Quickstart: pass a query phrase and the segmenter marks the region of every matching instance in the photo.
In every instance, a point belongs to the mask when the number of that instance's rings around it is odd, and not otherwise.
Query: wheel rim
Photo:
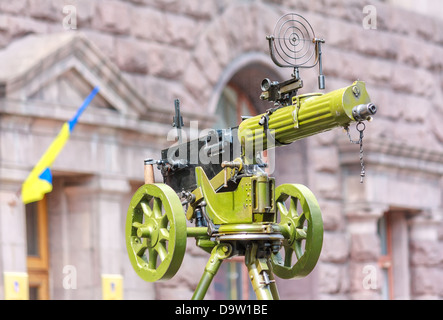
[[[285,237],[281,252],[272,255],[271,261],[274,273],[279,277],[285,279],[306,277],[314,268],[320,255],[323,241],[323,225],[320,208],[316,199],[312,192],[306,187],[302,185],[292,184],[285,184],[276,188],[276,204],[280,217],[280,225]],[[297,262],[292,263],[295,257]],[[289,201],[289,205],[285,204]]]
[[[126,223],[126,244],[129,258],[134,269],[139,276],[143,279],[150,282],[169,279],[173,277],[180,267],[185,253],[186,245],[186,222],[183,208],[180,200],[172,188],[164,184],[148,184],[139,188],[134,195],[129,206]]]

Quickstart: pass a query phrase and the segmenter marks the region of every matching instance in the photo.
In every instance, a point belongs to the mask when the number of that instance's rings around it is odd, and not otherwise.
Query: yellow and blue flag
[[[52,191],[52,175],[50,169],[51,166],[69,138],[79,118],[98,92],[100,88],[96,87],[93,90],[85,100],[73,118],[64,124],[60,132],[41,158],[22,185],[21,195],[23,203],[26,204],[37,201],[42,200],[45,194]]]

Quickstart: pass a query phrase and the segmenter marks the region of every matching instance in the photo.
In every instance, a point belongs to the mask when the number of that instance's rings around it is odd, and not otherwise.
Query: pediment
[[[138,117],[149,112],[149,107],[140,95],[125,79],[118,68],[90,41],[83,34],[76,32],[66,32],[56,34],[27,36],[14,42],[0,52],[0,98],[11,101],[34,102],[39,104],[55,105],[77,108],[94,87],[99,86],[100,91],[91,105],[92,108],[106,110],[130,117]]]
[[[85,81],[81,74],[75,68],[71,68],[60,75],[37,90],[28,93],[27,100],[34,101],[39,101],[51,104],[66,105],[68,101],[70,105],[80,106],[86,97],[92,89],[91,84]],[[91,102],[89,108],[102,109],[109,110],[115,112],[120,112],[115,105],[111,103],[99,93]]]

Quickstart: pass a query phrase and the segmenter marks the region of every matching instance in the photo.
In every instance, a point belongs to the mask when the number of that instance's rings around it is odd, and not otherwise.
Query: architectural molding
[[[71,109],[75,111],[95,85],[100,87],[100,91],[89,107],[95,111],[88,111],[100,120],[105,116],[120,127],[135,128],[139,125],[133,122],[139,120],[150,123],[157,123],[170,125],[174,114],[174,109],[171,100],[171,107],[160,109],[149,105],[139,92],[134,88],[121,72],[117,66],[105,55],[84,35],[78,32],[64,32],[51,34],[26,36],[12,43],[0,52],[0,68],[3,72],[0,76],[0,111],[7,112],[20,112],[33,115],[35,105],[42,109],[44,104],[48,109],[50,114],[44,111],[42,116],[48,118],[55,113],[50,110],[59,106],[67,110]],[[183,112],[184,118],[189,119],[196,119],[206,124],[212,121],[211,115],[189,113]],[[88,121],[88,116],[84,116],[81,121]],[[60,114],[60,110],[56,110],[55,115]]]
[[[82,79],[92,88],[96,86],[100,87],[99,96],[114,108],[124,115],[136,116],[148,111],[149,107],[143,99],[124,78],[116,66],[103,54],[97,48],[93,43],[80,33],[67,32],[45,35],[31,35],[14,42],[5,49],[0,51],[0,67],[3,71],[0,80],[2,98],[17,99],[24,101],[31,99],[36,92],[42,90],[58,78],[71,70],[75,70]],[[53,97],[56,101],[58,97]]]
[[[386,139],[380,139],[374,140],[366,139],[364,142],[364,157],[365,163],[372,165],[378,165],[386,167],[391,167],[413,171],[434,174],[443,176],[443,152],[421,147],[414,146]],[[340,164],[345,166],[359,164],[359,157],[355,155],[358,150],[356,146],[349,143],[339,143],[340,157]]]

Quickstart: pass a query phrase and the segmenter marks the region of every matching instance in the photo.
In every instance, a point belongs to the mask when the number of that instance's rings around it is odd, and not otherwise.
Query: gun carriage
[[[178,144],[162,151],[160,160],[145,160],[145,184],[136,191],[129,206],[126,224],[126,241],[129,258],[136,272],[142,279],[152,282],[172,278],[180,268],[185,253],[187,238],[195,238],[197,246],[211,254],[192,299],[203,299],[222,262],[234,256],[244,256],[250,279],[258,299],[280,299],[274,276],[285,279],[305,277],[313,270],[320,256],[323,240],[323,225],[320,207],[313,193],[305,186],[298,184],[285,184],[276,186],[275,179],[266,172],[266,164],[260,155],[266,150],[290,144],[294,141],[340,127],[348,128],[351,123],[369,121],[378,109],[370,100],[364,82],[358,81],[347,87],[324,94],[318,93],[297,95],[303,84],[298,71],[302,68],[319,67],[319,89],[325,89],[325,79],[322,73],[322,56],[321,45],[325,40],[316,38],[310,24],[300,15],[292,13],[282,17],[277,23],[273,35],[268,37],[271,59],[280,67],[294,68],[290,79],[280,83],[265,78],[261,84],[262,93],[260,99],[272,102],[272,107],[261,115],[245,118],[238,127],[212,131],[205,137],[182,143],[180,133],[183,124],[177,100],[174,124],[178,131]],[[162,184],[153,182],[153,165],[160,169],[164,180]],[[359,142],[362,146],[362,129]]]

